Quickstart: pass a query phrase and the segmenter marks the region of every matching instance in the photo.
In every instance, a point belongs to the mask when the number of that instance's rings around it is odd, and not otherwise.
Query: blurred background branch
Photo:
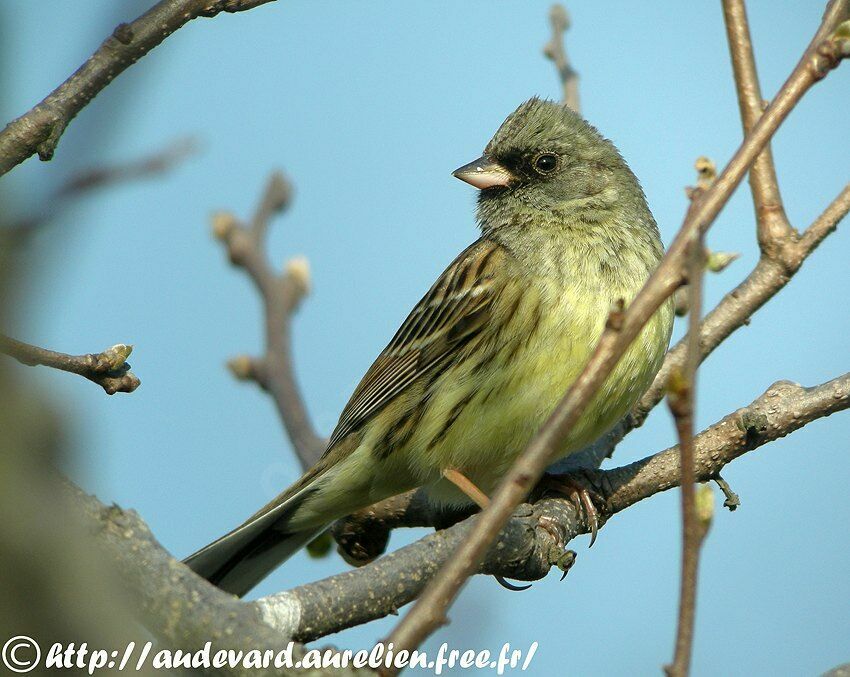
[[[543,54],[555,64],[562,88],[562,100],[568,107],[577,112],[581,113],[578,86],[579,76],[567,56],[565,45],[565,37],[571,23],[569,14],[563,5],[555,4],[550,9],[549,18],[552,30],[551,39],[544,45]]]
[[[261,357],[237,356],[227,363],[235,377],[241,380],[252,380],[272,396],[282,422],[302,467],[306,469],[313,465],[325,450],[325,441],[315,432],[295,379],[291,350],[291,318],[310,289],[309,265],[305,258],[295,258],[288,261],[282,274],[274,271],[269,263],[266,247],[268,226],[272,217],[286,210],[292,198],[292,187],[282,173],[276,171],[270,177],[253,218],[249,224],[243,224],[230,212],[219,212],[212,217],[213,235],[225,244],[231,264],[243,269],[250,278],[262,300],[265,317],[264,329],[265,351]]]
[[[120,183],[146,179],[165,175],[199,151],[199,142],[192,137],[187,136],[174,139],[155,152],[123,162],[97,166],[72,172],[45,201],[47,206],[5,226],[0,231],[0,242],[4,239],[11,245],[19,244],[29,238],[63,212],[71,200],[77,199],[102,188],[115,186]]]

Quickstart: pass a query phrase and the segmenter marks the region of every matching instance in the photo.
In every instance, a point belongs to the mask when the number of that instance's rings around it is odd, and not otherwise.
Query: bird
[[[225,591],[242,596],[336,520],[386,498],[422,486],[432,502],[446,509],[481,505],[545,421],[587,363],[613,308],[629,304],[660,262],[665,249],[639,181],[613,143],[577,113],[562,104],[536,97],[522,103],[499,127],[480,158],[455,170],[452,175],[478,189],[476,219],[481,235],[455,258],[421,299],[362,378],[342,412],[321,459],[297,481],[235,529],[183,560],[192,570]],[[648,321],[552,457],[554,462],[591,444],[620,420],[649,386],[665,356],[673,323],[673,303],[668,301]]]

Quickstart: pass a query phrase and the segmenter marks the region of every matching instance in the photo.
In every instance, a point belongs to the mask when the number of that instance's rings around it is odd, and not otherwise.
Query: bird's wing
[[[481,239],[466,249],[447,269],[412,311],[389,344],[366,373],[344,410],[322,459],[284,493],[274,499],[239,527],[187,558],[188,566],[221,588],[239,595],[244,594],[281,562],[315,535],[316,529],[300,530],[289,525],[304,503],[312,498],[319,489],[316,481],[334,468],[358,443],[354,437],[345,439],[423,375],[432,375],[458,355],[460,350],[478,335],[481,329],[492,317],[494,301],[505,288],[505,275],[495,277],[493,273],[509,256],[501,246],[489,240]]]
[[[498,294],[499,285],[493,271],[502,264],[507,254],[500,244],[482,238],[471,245],[457,257],[414,308],[388,345],[366,373],[344,409],[328,444],[328,450],[347,435],[362,425],[420,377],[446,364],[459,349],[479,333],[490,317],[493,300]]]

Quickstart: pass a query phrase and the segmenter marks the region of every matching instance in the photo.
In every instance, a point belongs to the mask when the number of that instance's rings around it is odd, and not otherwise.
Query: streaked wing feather
[[[488,273],[495,257],[503,251],[499,245],[491,241],[481,239],[474,243],[458,256],[414,308],[388,345],[366,373],[346,406],[328,444],[329,449],[351,432],[358,428],[413,383],[452,357],[456,350],[478,332],[488,319],[490,306],[497,292],[493,277]]]

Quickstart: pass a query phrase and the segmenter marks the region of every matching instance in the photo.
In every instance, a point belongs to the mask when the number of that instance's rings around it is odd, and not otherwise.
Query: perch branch
[[[481,514],[392,552],[369,565],[254,601],[268,624],[300,641],[308,641],[392,614],[421,595],[429,581],[439,574],[442,566],[453,558],[456,548],[465,541]],[[695,479],[701,483],[715,478],[726,465],[746,453],[793,432],[819,418],[850,408],[850,373],[810,389],[785,381],[778,382],[747,406],[732,413],[700,433],[694,440]],[[521,506],[501,532],[497,543],[489,549],[484,560],[475,568],[478,573],[499,575],[520,580],[534,580],[544,577],[553,566],[566,568],[572,560],[563,548],[575,537],[590,530],[569,499],[547,498],[532,506]],[[609,470],[588,471],[587,477],[606,502],[607,514],[614,515],[657,493],[680,485],[680,448],[674,447],[625,466]],[[557,543],[551,531],[539,526],[543,514],[558,525]]]
[[[442,510],[436,509],[424,490],[417,490],[390,498],[340,520],[333,526],[332,533],[337,543],[339,553],[346,561],[355,566],[360,566],[373,560],[384,552],[392,530],[401,527],[430,527],[444,529],[469,516],[469,510]],[[623,420],[605,435],[587,448],[560,461],[549,468],[551,472],[558,474],[591,468],[598,468],[605,459],[610,457],[616,447],[631,428],[628,420]]]
[[[130,365],[126,361],[132,351],[132,345],[117,344],[97,354],[70,355],[49,350],[16,340],[0,334],[0,351],[27,366],[35,366],[40,365],[80,375],[102,387],[106,393],[110,395],[120,392],[131,393],[140,385],[140,381],[130,370]]]
[[[213,234],[225,244],[231,262],[245,271],[253,282],[262,300],[265,317],[265,353],[259,357],[238,356],[229,361],[228,366],[237,378],[254,381],[272,396],[281,419],[303,468],[311,467],[324,451],[326,443],[315,432],[297,386],[291,355],[291,318],[309,291],[309,268],[305,258],[290,259],[282,275],[275,272],[270,265],[265,249],[268,226],[272,217],[286,209],[291,202],[292,188],[282,173],[276,172],[271,176],[255,213],[249,224],[242,223],[231,213],[219,213],[213,216]]]
[[[117,76],[188,22],[198,17],[211,17],[221,12],[233,12],[247,10],[272,0],[162,0],[131,23],[121,23],[80,68],[31,110],[7,124],[0,134],[0,176],[36,153],[43,161],[51,160],[65,128],[81,110]]]
[[[821,29],[776,97],[753,128],[719,177],[687,218],[658,268],[625,311],[613,313],[593,355],[550,418],[504,477],[492,498],[491,504],[476,520],[468,536],[389,637],[398,650],[412,650],[445,621],[446,611],[456,597],[465,581],[476,569],[513,510],[539,479],[558,444],[579,418],[620,357],[652,315],[682,282],[684,261],[688,243],[699,233],[704,233],[724,206],[755,158],[760,153],[776,130],[807,91],[850,53],[850,40],[837,25],[847,17],[848,1],[831,2],[824,17]]]

